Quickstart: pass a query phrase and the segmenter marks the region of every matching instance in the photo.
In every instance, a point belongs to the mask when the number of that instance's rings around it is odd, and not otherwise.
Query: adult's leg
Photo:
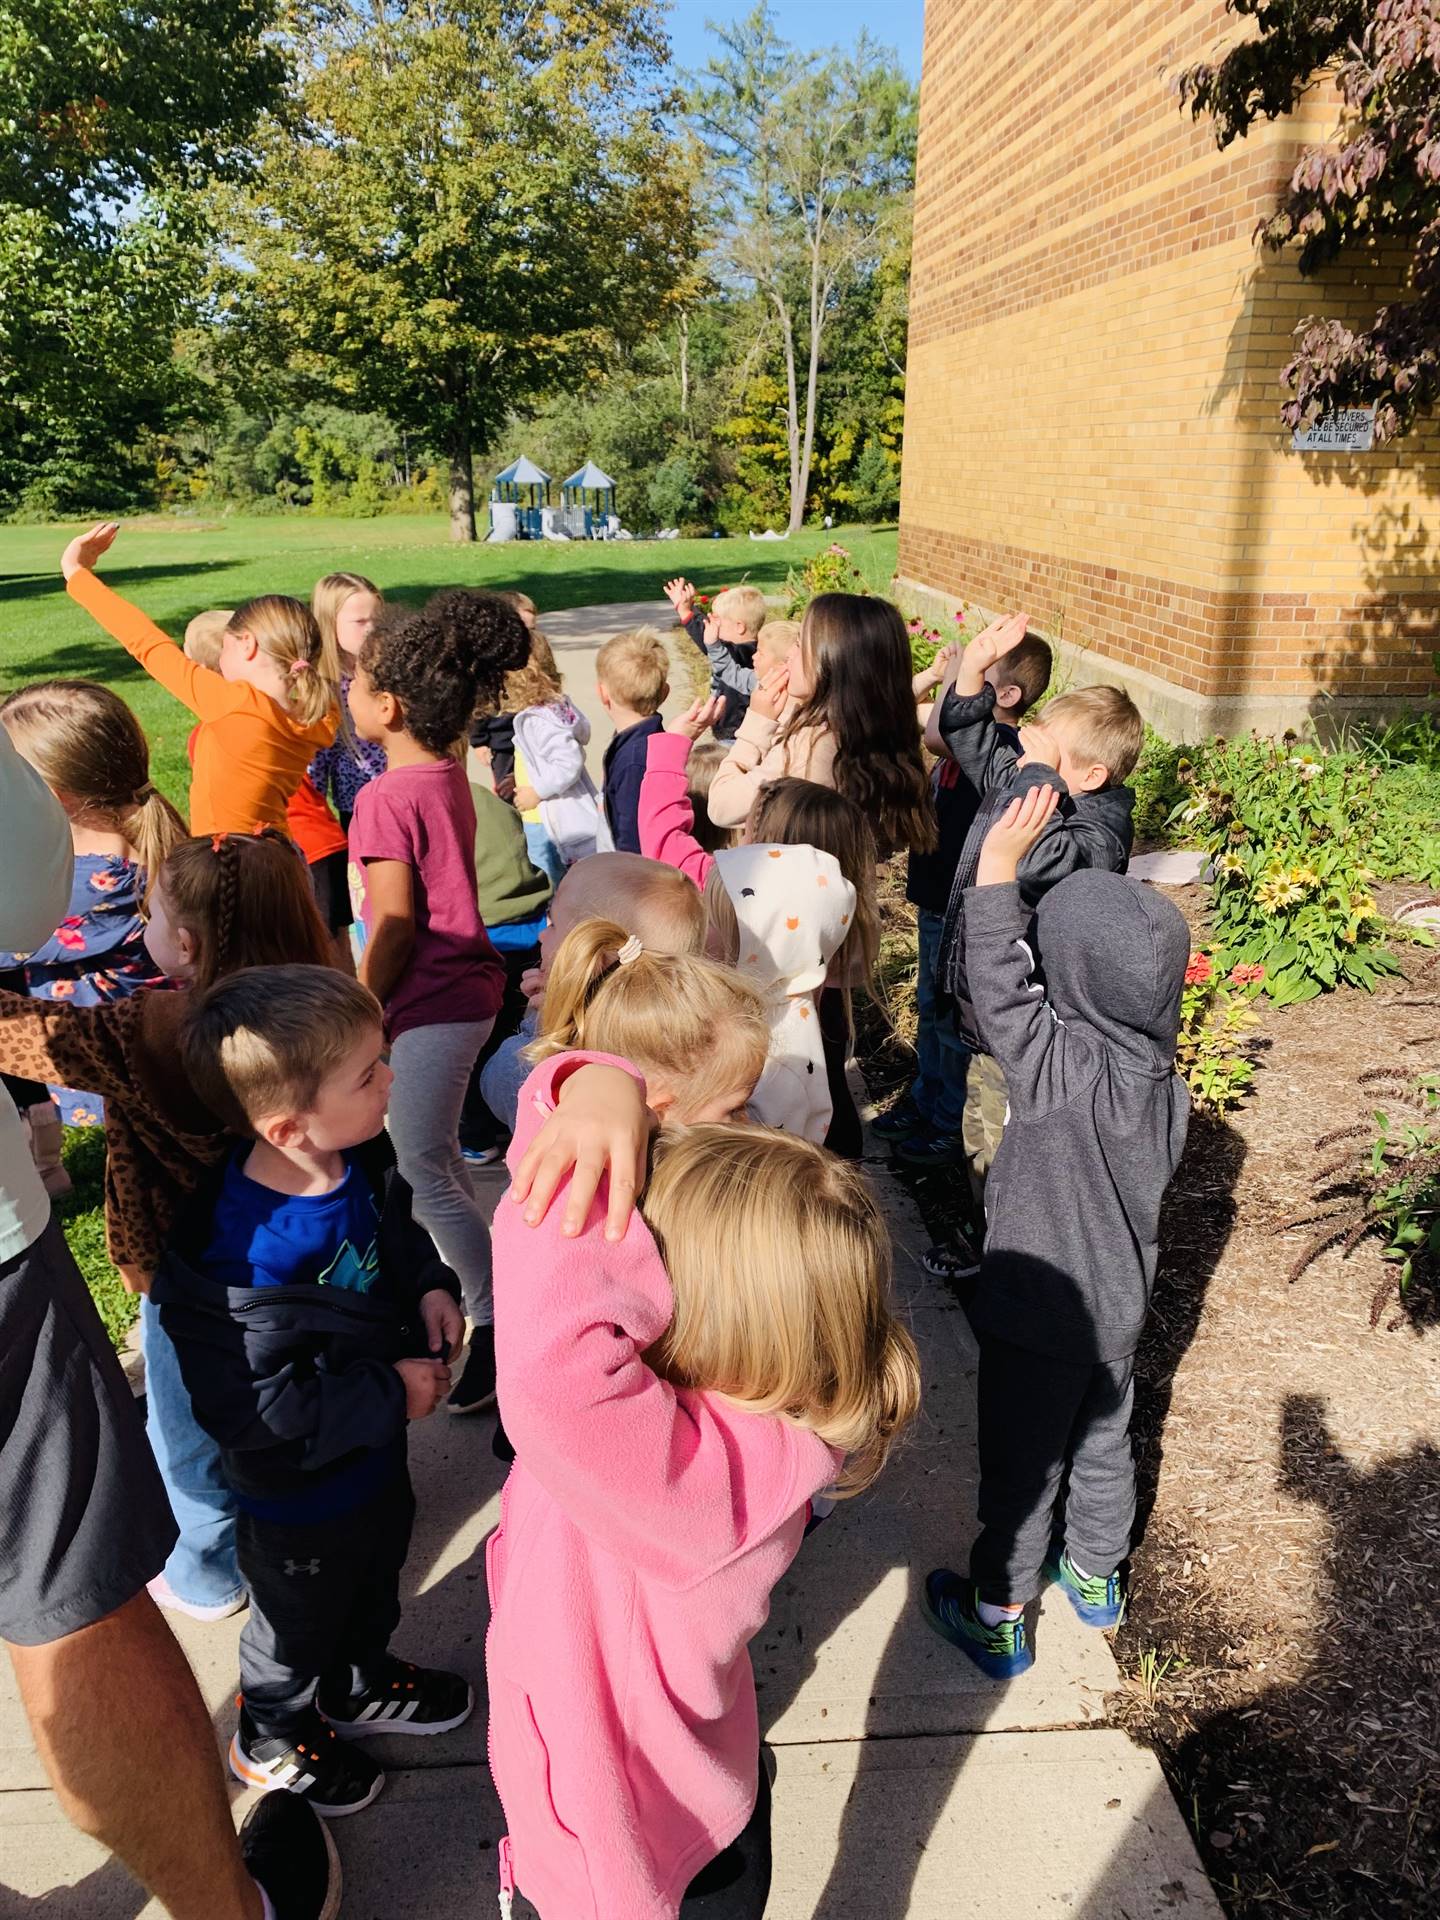
[[[1136,1510],[1135,1471],[1130,1429],[1133,1406],[1133,1357],[1094,1365],[1088,1388],[1077,1415],[1071,1453],[1065,1520],[1066,1546],[1072,1562],[1086,1574],[1109,1578],[1129,1552]]]
[[[494,1323],[488,1218],[471,1190],[459,1146],[459,1123],[472,1066],[488,1038],[492,1021],[423,1026],[403,1032],[392,1045],[390,1063],[395,1075],[387,1122],[401,1172],[414,1192],[414,1217],[429,1231],[443,1259],[459,1277],[467,1313],[477,1326]]]
[[[63,1810],[74,1825],[112,1851],[176,1920],[260,1920],[263,1902],[240,1857],[211,1724],[185,1656],[148,1595],[143,1591],[103,1619],[46,1645],[8,1648],[36,1745]],[[143,1756],[143,1789],[137,1787],[137,1756]]]
[[[181,1375],[174,1345],[162,1328],[158,1312],[146,1296],[141,1307],[142,1333],[146,1367],[147,1435],[181,1533],[164,1569],[167,1584],[178,1597],[196,1606],[224,1606],[238,1600],[244,1591],[236,1556],[235,1501],[222,1472],[218,1445],[197,1423]]]
[[[1037,1594],[1076,1419],[1088,1391],[1093,1370],[1088,1363],[1075,1364],[1032,1352],[982,1333],[979,1339],[977,1422],[980,1475],[979,1508],[981,1531],[971,1549],[970,1570],[980,1600],[999,1606],[1027,1604]]]

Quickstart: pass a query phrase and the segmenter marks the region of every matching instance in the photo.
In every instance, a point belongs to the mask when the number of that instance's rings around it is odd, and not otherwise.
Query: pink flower
[[[1213,964],[1209,955],[1201,952],[1192,955],[1187,967],[1184,978],[1185,985],[1192,986],[1208,983],[1213,973]]]
[[[1259,963],[1252,964],[1238,964],[1232,969],[1229,977],[1233,984],[1244,985],[1262,981],[1265,977],[1265,967]]]

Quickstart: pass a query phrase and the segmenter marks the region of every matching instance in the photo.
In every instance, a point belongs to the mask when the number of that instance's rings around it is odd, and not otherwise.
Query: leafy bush
[[[785,583],[789,617],[800,618],[811,599],[822,593],[837,592],[866,595],[872,591],[869,582],[851,557],[850,550],[837,543],[833,543],[809,560],[802,569],[791,569]]]
[[[1135,793],[1134,830],[1136,841],[1170,841],[1178,837],[1171,825],[1189,796],[1187,777],[1192,768],[1191,748],[1166,741],[1147,724],[1140,760],[1127,783]]]
[[[1207,951],[1193,953],[1185,976],[1176,1051],[1176,1066],[1198,1108],[1217,1116],[1238,1105],[1249,1090],[1256,1066],[1246,1036],[1259,1022],[1251,1004],[1262,990],[1265,969],[1261,964],[1237,965],[1227,973]]]

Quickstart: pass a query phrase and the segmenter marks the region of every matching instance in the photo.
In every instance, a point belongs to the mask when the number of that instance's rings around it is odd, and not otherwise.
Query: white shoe
[[[214,1622],[233,1616],[248,1607],[249,1595],[243,1592],[231,1601],[208,1605],[189,1602],[174,1592],[162,1573],[147,1583],[147,1590],[156,1604],[162,1608],[201,1622]]]

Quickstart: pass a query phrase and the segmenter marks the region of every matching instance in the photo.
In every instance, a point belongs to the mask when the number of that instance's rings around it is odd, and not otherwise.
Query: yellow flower
[[[1307,862],[1290,869],[1288,877],[1292,885],[1308,890],[1315,888],[1320,884],[1320,876]]]
[[[1256,890],[1256,901],[1265,913],[1274,913],[1303,899],[1303,889],[1294,884],[1288,872],[1283,868],[1272,866],[1266,872]]]
[[[1377,904],[1371,894],[1363,893],[1353,898],[1351,904],[1352,914],[1357,922],[1369,919],[1376,919],[1380,917]]]
[[[1218,863],[1219,871],[1226,875],[1243,873],[1247,867],[1243,857],[1234,852],[1228,852],[1221,857]]]

